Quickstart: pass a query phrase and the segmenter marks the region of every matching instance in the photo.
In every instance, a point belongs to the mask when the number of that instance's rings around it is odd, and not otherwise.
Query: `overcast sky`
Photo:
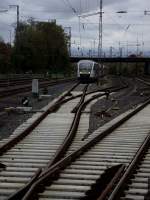
[[[94,13],[99,11],[99,0],[0,0],[0,9],[8,9],[8,5],[16,4],[19,5],[20,11],[20,20],[26,20],[30,17],[32,17],[36,20],[42,21],[46,21],[56,19],[58,24],[60,24],[64,27],[72,27],[72,47],[78,51],[78,47],[80,47],[83,49],[97,49],[98,43],[98,22],[99,16],[97,15],[84,18],[81,18],[81,22],[80,26],[81,32],[81,38],[79,32],[79,19],[78,15],[82,15],[86,13]],[[150,29],[150,12],[146,15],[143,14],[145,10],[150,11],[150,4],[150,0],[128,0],[124,1],[118,0],[103,0],[103,44],[104,50],[108,53],[111,46],[114,48],[114,54],[119,48],[119,44],[123,49],[124,55],[127,51],[127,45],[129,53],[132,53],[137,51],[148,51],[150,44],[150,39],[149,35]],[[13,40],[13,32],[16,20],[16,12],[15,8],[11,8],[7,13],[0,13],[0,35],[7,41]],[[128,12],[125,14],[117,14],[116,12],[123,10]],[[10,38],[10,33],[12,34],[12,38]],[[81,47],[80,45],[80,38],[81,40]],[[139,46],[137,47],[137,42]]]

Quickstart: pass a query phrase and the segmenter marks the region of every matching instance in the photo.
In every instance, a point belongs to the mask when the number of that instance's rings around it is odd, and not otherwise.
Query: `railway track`
[[[143,83],[148,86],[150,86],[150,81],[148,81],[143,78],[144,79],[140,78],[136,78],[137,80]]]
[[[26,92],[31,91],[32,87],[31,84],[27,83],[29,84],[25,83],[27,84],[21,84],[21,86],[17,86],[14,84],[16,86],[14,86],[10,88],[4,89],[0,91],[0,98],[2,98],[14,95],[19,93],[23,93]],[[69,80],[65,80],[51,81],[44,81],[40,83],[39,87],[42,88],[58,84],[67,82],[75,80],[76,79],[67,79]]]
[[[23,199],[24,200],[37,198],[42,200],[55,199],[99,199],[97,198],[105,199],[108,194],[105,190],[111,181],[117,176],[117,178],[127,169],[130,163],[149,134],[150,125],[149,122],[149,112],[150,108],[149,104],[150,100],[148,101],[134,110],[128,112],[120,116],[108,123],[98,130],[94,132],[84,144],[80,147],[81,142],[76,143],[75,147],[76,151],[74,151],[74,148],[69,150],[68,156],[63,159],[52,166],[40,175],[38,179],[32,186],[29,191]],[[104,181],[103,177],[108,177],[109,175],[109,180]],[[141,121],[141,116],[145,119]],[[101,192],[100,189],[102,186],[103,190]],[[33,194],[37,194],[34,198]],[[43,189],[43,185],[46,187]]]
[[[49,157],[53,155],[58,147],[59,143],[58,145],[57,141],[55,146],[54,141],[55,138],[59,140],[60,143],[67,133],[67,129],[69,128],[69,124],[72,117],[67,116],[67,118],[65,122],[63,124],[62,119],[62,115],[53,113],[53,114],[49,116],[49,113],[53,111],[59,104],[59,102],[70,97],[66,95],[70,92],[78,85],[76,84],[71,90],[67,92],[62,96],[53,103],[51,104],[50,108],[46,108],[44,109],[42,114],[40,113],[35,114],[35,115],[24,124],[16,130],[16,132],[11,136],[12,140],[6,141],[8,140],[4,140],[5,144],[1,146],[0,150],[1,154],[10,149],[11,149],[9,154],[4,158],[6,165],[10,167],[7,168],[12,175],[9,176],[10,180],[7,179],[6,176],[3,177],[6,182],[12,180],[17,169],[18,174],[19,173],[20,173],[16,179],[20,180],[21,171],[19,170],[19,166],[25,168],[23,167],[28,168],[27,171],[29,172],[30,176],[32,172],[36,170],[37,167],[41,167],[45,165],[42,161],[38,161],[39,157],[38,152],[44,153],[49,155]],[[12,149],[13,145],[17,144],[18,141],[20,141],[31,132],[32,130],[32,135],[29,135],[31,136],[25,138],[25,141],[21,142],[16,146]],[[52,144],[52,148],[48,148],[48,145],[46,146],[47,141],[50,141],[49,145]],[[40,151],[40,147],[42,146],[42,142],[46,144],[43,147],[42,151]],[[12,163],[11,161],[15,156],[16,160]],[[39,124],[41,125],[36,130],[35,127]],[[53,135],[53,132],[56,134],[54,130],[55,129],[57,133],[57,135]],[[61,132],[63,128],[65,133],[61,133]],[[0,195],[4,192],[0,191]],[[51,125],[50,127],[48,124],[49,122]],[[32,151],[32,147],[34,148],[33,152]],[[32,146],[30,140],[30,138],[32,142]],[[35,155],[32,157],[32,153]],[[52,135],[49,136],[50,132]],[[41,120],[43,122],[40,124]],[[27,178],[23,179],[21,180],[27,180],[25,179]],[[39,131],[39,134],[36,133]],[[47,126],[47,130],[46,132],[46,128]],[[57,121],[53,120],[56,119]],[[34,157],[34,160],[32,160],[33,158]],[[3,182],[2,179],[1,182]]]
[[[150,173],[149,169],[150,165],[150,157],[149,159],[150,151],[149,147],[150,143],[150,136],[148,135],[140,149],[137,153],[135,157],[128,167],[126,171],[126,172],[117,185],[115,189],[111,195],[109,199],[110,200],[114,199],[127,200],[136,200],[134,199],[141,200],[149,200],[150,196]]]
[[[0,87],[6,87],[10,86],[8,87],[13,86],[24,84],[28,84],[32,82],[32,81],[31,77],[30,79],[20,79],[16,80],[18,79],[14,80],[9,79],[11,80],[7,79],[9,80],[0,80]]]
[[[79,107],[83,107],[87,104],[94,99],[102,96],[102,94],[97,91],[93,92],[94,94],[94,98],[92,92],[88,93],[86,97],[81,97],[81,101],[79,101],[81,95],[81,91],[78,95],[74,94],[72,98],[66,95],[72,91],[71,89],[65,96],[55,102],[54,106],[47,110],[41,115],[41,114],[34,115],[33,119],[28,120],[28,122],[18,129],[16,131],[11,137],[13,140],[9,141],[5,140],[6,144],[2,145],[0,149],[2,155],[0,159],[1,164],[5,166],[1,168],[0,179],[1,183],[0,188],[1,199],[5,199],[12,195],[17,190],[19,190],[29,183],[32,176],[39,173],[39,169],[44,168],[48,168],[45,166],[52,166],[59,158],[54,161],[56,155],[55,153],[57,149],[60,152],[59,146],[63,143],[64,139],[68,142],[66,139],[71,138],[68,140],[72,139],[67,132],[69,132],[70,125],[71,121],[76,121],[74,116],[78,115],[77,109],[80,109],[80,116],[82,109]],[[82,116],[80,126],[78,130],[80,140],[87,131],[89,117]],[[54,110],[59,107],[59,102],[63,103],[67,102],[67,106],[65,104],[59,108],[58,113],[52,113],[49,115],[50,111],[54,112]],[[120,88],[116,89],[112,89],[112,92],[122,89]],[[62,157],[65,153],[65,150],[61,148],[61,151],[64,151]],[[73,107],[75,113],[71,113]],[[29,136],[28,134],[32,129],[32,131]],[[83,98],[85,98],[85,102],[83,103]],[[23,134],[19,135],[21,130]],[[74,127],[73,123],[70,128]],[[44,119],[45,115],[48,118]],[[15,197],[10,197],[11,200]],[[35,122],[31,125],[29,124]],[[36,126],[39,124],[38,128]],[[12,145],[14,146],[12,149]],[[85,90],[86,93],[86,87]],[[66,144],[65,147],[66,150]]]
[[[38,198],[43,200],[52,199],[93,199],[94,194],[91,189],[91,185],[94,185],[96,181],[101,181],[101,176],[110,173],[109,169],[116,172],[111,172],[110,179],[111,182],[115,175],[119,171],[123,173],[128,166],[139,145],[143,142],[146,137],[147,133],[144,133],[141,137],[136,140],[136,133],[131,137],[126,134],[123,138],[121,138],[122,130],[114,132],[114,136],[109,138],[107,143],[107,138],[100,142],[100,146],[94,147],[94,150],[90,147],[94,144],[98,145],[98,141],[107,129],[111,129],[111,125],[116,126],[115,122],[120,120],[124,116],[121,116],[99,129],[100,133],[96,131],[86,139],[85,136],[88,131],[89,115],[90,107],[98,98],[102,98],[104,94],[99,91],[88,93],[80,99],[82,92],[76,92],[72,91],[72,96],[68,96],[67,93],[55,102],[51,109],[44,108],[43,113],[44,114],[38,113],[25,124],[19,127],[11,137],[15,138],[18,134],[24,130],[24,140],[14,146],[14,148],[11,148],[12,143],[8,144],[8,139],[0,142],[2,146],[1,150],[0,167],[0,199],[26,199],[30,198],[30,186],[33,192],[37,193],[35,189],[39,188],[38,184],[45,184],[45,178],[49,177],[51,184],[46,184],[46,191],[38,193]],[[70,127],[70,125],[74,120],[80,108],[81,113],[79,114],[80,122],[75,128],[77,131],[76,135],[74,134],[69,137]],[[44,115],[48,117],[40,123],[36,123],[33,127],[29,127],[31,123],[39,118],[42,120]],[[26,129],[33,130],[30,135],[26,137]],[[116,144],[124,140],[127,142],[124,146],[121,142],[122,147]],[[113,92],[121,89],[108,88]],[[85,150],[91,148],[91,153],[90,151],[89,156]],[[127,153],[128,149],[128,146],[131,146],[131,152]],[[63,142],[65,144],[64,149],[60,147]],[[22,137],[15,141],[15,144],[22,139]],[[123,130],[130,130],[132,126],[128,129],[123,127]],[[81,154],[83,154],[81,158],[75,158]],[[63,172],[55,169],[57,168],[61,170],[65,168]],[[132,145],[136,144],[137,141],[137,146],[132,148]],[[59,109],[60,103],[64,103]],[[70,146],[70,140],[73,140],[72,144]],[[2,145],[4,141],[8,145]],[[63,157],[65,157],[62,161],[58,161]],[[60,177],[57,181],[58,175],[60,172]],[[104,194],[101,190],[100,196]],[[99,195],[98,190],[95,193]],[[59,111],[55,113],[55,109]],[[30,177],[34,177],[32,181]],[[131,112],[129,112],[124,115],[127,115]],[[69,164],[67,167],[65,163]],[[72,164],[69,163],[73,160]],[[57,171],[57,175],[55,176],[56,171]],[[104,151],[108,148],[108,151]],[[25,193],[29,190],[29,193]],[[109,186],[109,181],[107,183]]]
[[[0,87],[8,87],[20,85],[28,85],[29,83],[31,84],[33,79],[35,78],[21,78],[19,79],[12,79],[0,80]],[[51,82],[52,83],[56,83],[58,81],[64,81],[67,79],[51,79],[51,80],[47,78],[43,79],[45,78],[37,78],[41,84],[43,82],[47,83],[45,82],[49,83]]]
[[[150,135],[148,134],[146,138],[143,142],[143,143],[137,152],[135,156],[132,161],[127,168],[127,169],[123,176],[118,183],[115,188],[111,195],[110,194],[109,200],[113,200],[117,199],[124,200],[149,200],[150,198]]]

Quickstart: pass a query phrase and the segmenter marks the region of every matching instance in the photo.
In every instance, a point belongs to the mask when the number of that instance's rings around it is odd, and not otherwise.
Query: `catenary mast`
[[[103,10],[102,12],[103,6],[103,2],[104,1],[100,0],[100,7],[99,22],[99,36],[98,51],[98,58],[101,58],[102,56],[102,40],[103,39],[102,36],[103,38],[102,30],[103,32],[102,28],[103,28],[102,24],[103,18],[102,19]]]

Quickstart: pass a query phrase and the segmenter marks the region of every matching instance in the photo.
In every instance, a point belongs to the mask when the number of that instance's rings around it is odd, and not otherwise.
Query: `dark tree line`
[[[1,38],[0,43],[0,72],[2,73],[6,73],[10,70],[11,66],[11,48],[10,44],[6,44]]]
[[[11,70],[19,73],[31,71],[35,73],[47,72],[48,71],[52,73],[63,73],[65,74],[70,72],[69,58],[68,51],[68,39],[61,26],[57,26],[55,22],[35,22],[31,20],[30,22],[26,23],[20,23],[16,33],[14,45],[11,50],[11,57],[10,55],[11,65],[8,66],[11,67]],[[0,51],[0,57],[1,55],[1,49]]]

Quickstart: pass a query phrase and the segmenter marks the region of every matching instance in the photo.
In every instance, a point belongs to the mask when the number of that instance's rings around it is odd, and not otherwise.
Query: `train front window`
[[[80,62],[79,67],[80,72],[90,72],[92,68],[93,64],[94,63],[81,63]]]

